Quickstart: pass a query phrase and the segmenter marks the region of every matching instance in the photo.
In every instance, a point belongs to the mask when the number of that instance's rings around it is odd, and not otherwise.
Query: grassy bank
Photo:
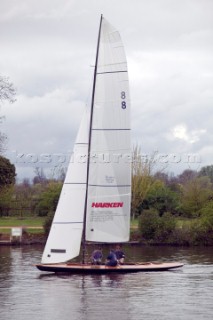
[[[213,231],[209,224],[206,224],[206,221],[199,218],[189,219],[171,216],[160,218],[157,214],[156,216],[149,213],[147,217],[143,214],[143,219],[139,218],[131,221],[131,226],[130,241],[137,241],[149,245],[158,245],[162,244],[175,245],[213,245]],[[45,236],[43,225],[46,219],[45,217],[0,217],[0,234],[3,237],[11,235],[11,227],[22,227],[26,236]]]
[[[21,218],[17,217],[1,217],[0,220],[0,233],[2,233],[6,234],[11,232],[11,228],[14,227],[21,227],[27,230],[28,233],[43,233],[43,224],[45,220],[45,218],[41,217],[25,217]]]
[[[1,230],[7,232],[9,231],[10,232],[11,227],[19,227],[28,228],[26,229],[30,232],[33,230],[43,229],[43,225],[46,218],[44,217],[25,217],[21,218],[17,217],[1,217],[0,220],[0,233],[1,231]],[[136,230],[137,230],[138,226],[138,220],[136,219],[132,221],[131,222],[131,229]]]

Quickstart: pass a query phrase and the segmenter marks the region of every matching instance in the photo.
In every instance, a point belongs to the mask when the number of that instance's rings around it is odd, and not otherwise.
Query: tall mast
[[[83,227],[82,246],[83,252],[82,263],[85,264],[86,243],[86,218],[87,210],[88,190],[89,175],[90,157],[91,144],[92,130],[93,115],[94,105],[95,92],[96,82],[97,68],[98,62],[99,48],[100,42],[100,38],[102,23],[103,15],[101,15],[99,30],[98,37],[96,55],[95,66],[94,70],[93,87],[92,91],[91,108],[90,116],[89,131],[88,151],[87,171],[86,184],[86,192],[85,199],[84,214]]]

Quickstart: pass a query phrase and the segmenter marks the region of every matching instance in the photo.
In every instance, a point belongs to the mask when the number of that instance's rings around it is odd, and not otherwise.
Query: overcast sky
[[[42,154],[51,154],[50,170],[56,163],[64,160],[57,159],[57,154],[69,155],[72,150],[74,140],[85,105],[90,103],[89,99],[91,91],[98,29],[101,14],[120,31],[126,51],[128,64],[132,110],[132,131],[133,143],[138,143],[143,153],[149,156],[157,150],[159,166],[166,166],[166,172],[180,173],[185,169],[199,170],[202,166],[213,164],[213,110],[213,0],[207,0],[61,0],[0,0],[0,74],[9,77],[17,89],[17,101],[12,105],[5,103],[1,108],[1,115],[7,116],[0,128],[8,135],[9,140],[6,154],[16,166],[19,179],[33,176],[35,167],[40,165]],[[188,156],[193,154],[196,156],[188,161]],[[28,162],[24,167],[23,161]]]

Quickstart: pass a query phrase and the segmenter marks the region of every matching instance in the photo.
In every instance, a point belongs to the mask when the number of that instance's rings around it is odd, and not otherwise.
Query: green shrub
[[[190,232],[191,230],[191,239],[190,244],[195,245],[208,245],[212,243],[213,241],[213,234],[208,225],[206,220],[200,219],[191,224]]]
[[[175,229],[176,223],[174,217],[170,213],[166,212],[160,219],[159,227],[156,233],[156,236],[158,240],[164,241],[169,239],[169,237]]]
[[[174,231],[172,233],[169,238],[170,239],[170,243],[174,244],[183,245],[192,245],[196,246],[203,245],[213,245],[213,227],[212,229],[213,221],[213,214],[211,217],[211,215],[207,217],[201,217],[193,220],[191,219],[190,223],[184,224],[180,227],[176,227]]]
[[[170,235],[169,238],[169,243],[175,245],[190,245],[191,241],[191,231],[189,226],[187,225],[185,225],[182,227],[181,228],[176,226],[176,227]]]
[[[50,211],[47,216],[43,224],[44,231],[46,236],[50,235],[49,234],[49,233],[52,223],[54,215],[54,212],[52,211]]]
[[[49,211],[55,211],[56,209],[62,186],[63,185],[59,182],[54,182],[50,183],[49,183],[45,191],[41,194],[39,198],[35,209],[35,213],[39,216],[47,216]]]
[[[213,230],[213,201],[209,201],[200,211],[200,215],[203,225],[205,225],[207,229],[212,230]]]
[[[148,209],[150,210],[144,210],[140,217],[139,222],[139,228],[142,238],[146,240],[151,240],[161,242],[169,239],[170,234],[174,231],[176,223],[174,217],[169,213],[165,213],[161,218],[159,215],[157,211],[153,209]]]
[[[147,239],[145,240],[150,240],[155,238],[156,231],[158,228],[159,224],[159,220],[160,218],[158,213],[157,210],[153,209],[148,209],[150,210],[144,210],[139,218],[139,229],[141,233],[142,238]]]

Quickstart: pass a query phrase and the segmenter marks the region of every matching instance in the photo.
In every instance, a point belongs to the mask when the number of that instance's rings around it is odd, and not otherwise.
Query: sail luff
[[[89,173],[90,161],[90,152],[91,146],[92,130],[93,114],[94,106],[95,90],[96,84],[97,68],[98,62],[99,48],[101,32],[102,21],[103,19],[103,15],[101,15],[99,28],[97,45],[96,56],[94,72],[93,85],[92,93],[91,106],[90,115],[89,130],[88,149],[88,155],[87,168],[86,187],[85,203],[84,208],[84,215],[83,226],[82,245],[82,262],[84,265],[85,261],[86,243],[86,220],[87,210],[88,190]]]

